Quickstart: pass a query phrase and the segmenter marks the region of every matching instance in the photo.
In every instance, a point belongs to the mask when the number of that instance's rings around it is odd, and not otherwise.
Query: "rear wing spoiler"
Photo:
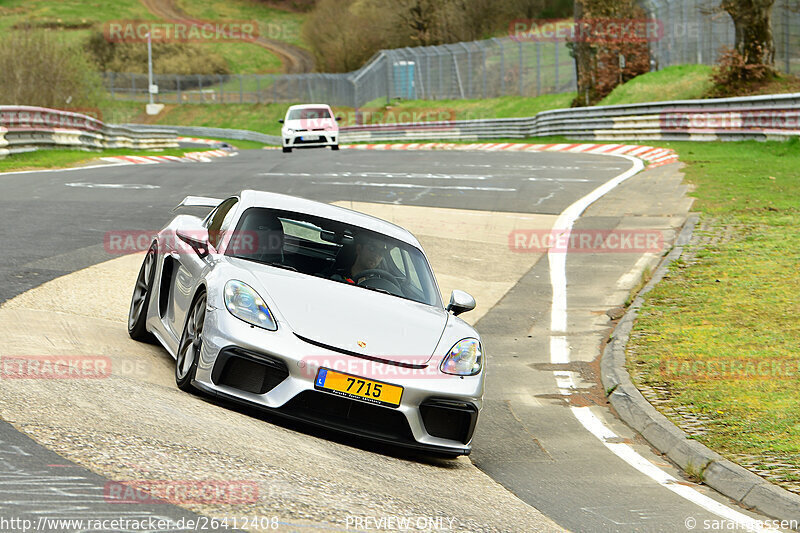
[[[219,205],[224,200],[215,198],[196,196],[187,196],[172,210],[174,211],[186,207],[198,207],[213,208]]]

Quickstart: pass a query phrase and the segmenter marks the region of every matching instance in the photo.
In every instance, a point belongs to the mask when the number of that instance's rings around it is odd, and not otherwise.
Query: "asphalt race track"
[[[106,380],[81,381],[3,380],[0,405],[0,515],[27,519],[60,518],[162,517],[174,526],[152,531],[187,531],[174,521],[205,516],[261,516],[270,519],[246,530],[319,531],[392,530],[366,518],[425,519],[409,529],[432,531],[703,531],[703,524],[743,515],[759,519],[706,487],[687,480],[608,410],[594,376],[599,348],[611,326],[605,311],[622,304],[646,267],[656,264],[662,253],[570,253],[566,261],[569,361],[555,365],[551,359],[550,307],[553,295],[547,254],[509,250],[509,230],[548,230],[567,207],[633,166],[629,159],[589,154],[419,151],[301,150],[291,154],[252,150],[208,163],[168,163],[1,175],[0,222],[4,258],[0,271],[0,332],[5,340],[0,355],[78,353],[105,354],[127,371]],[[171,209],[186,195],[225,197],[247,187],[347,205],[396,221],[416,234],[427,251],[446,297],[455,286],[475,293],[479,306],[470,319],[482,334],[488,355],[486,400],[470,458],[432,459],[311,428],[180,392],[174,384],[170,357],[162,348],[130,342],[123,323],[140,256],[114,254],[103,244],[109,232],[157,230],[172,217]],[[574,226],[581,230],[659,230],[668,244],[682,225],[690,206],[674,164],[635,175],[590,206]],[[107,480],[137,479],[234,479],[257,483],[260,495],[255,503],[222,505],[114,504],[107,498]],[[698,495],[687,500],[612,453],[609,442],[621,442]],[[575,415],[585,406],[616,437],[599,439]],[[577,384],[572,396],[563,395],[557,379],[568,374]]]

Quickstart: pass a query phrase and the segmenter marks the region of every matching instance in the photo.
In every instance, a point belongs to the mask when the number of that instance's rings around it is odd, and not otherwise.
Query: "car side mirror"
[[[284,119],[279,119],[278,122],[282,124],[285,122]]]
[[[205,228],[195,230],[177,229],[176,234],[179,239],[187,244],[202,258],[206,257],[209,253],[209,237],[208,232]]]
[[[447,306],[446,310],[453,313],[456,316],[465,312],[473,310],[476,306],[475,300],[471,295],[464,291],[458,290],[453,290],[451,294],[449,305]]]

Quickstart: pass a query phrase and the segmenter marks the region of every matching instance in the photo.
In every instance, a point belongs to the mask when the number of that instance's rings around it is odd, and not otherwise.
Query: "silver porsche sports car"
[[[177,215],[156,237],[146,255],[136,281],[128,321],[129,336],[140,341],[155,337],[176,360],[175,376],[178,387],[253,405],[282,415],[369,438],[448,456],[469,454],[484,390],[485,358],[478,333],[456,315],[475,308],[474,298],[462,291],[454,291],[446,308],[420,243],[408,231],[385,221],[340,207],[284,195],[248,190],[224,200],[189,196],[178,207],[213,208],[207,216]]]

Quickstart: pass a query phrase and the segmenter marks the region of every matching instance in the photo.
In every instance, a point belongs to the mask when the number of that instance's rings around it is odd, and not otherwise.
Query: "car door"
[[[180,252],[172,256],[178,262],[173,279],[171,304],[172,310],[170,314],[172,318],[171,328],[176,337],[180,338],[185,319],[192,301],[197,284],[211,264],[208,254],[204,255],[187,244],[183,246]],[[208,216],[203,225],[208,233],[209,252],[213,254],[218,248],[235,215],[238,198],[233,197],[225,200]]]

